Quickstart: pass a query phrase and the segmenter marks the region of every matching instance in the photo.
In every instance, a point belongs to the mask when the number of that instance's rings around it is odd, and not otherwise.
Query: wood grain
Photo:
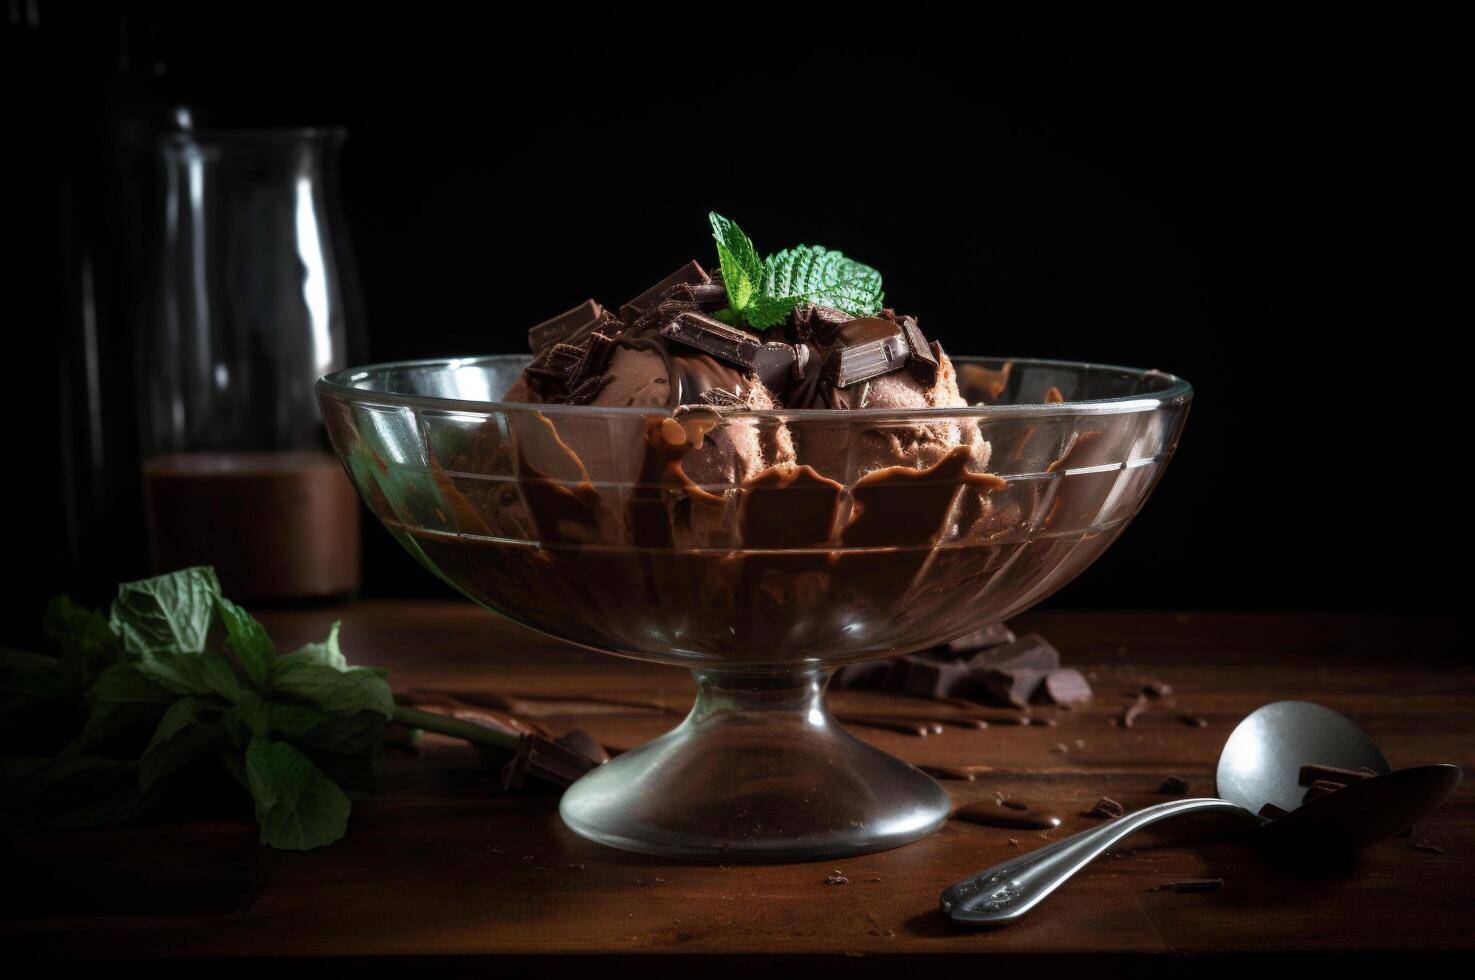
[[[1063,826],[1045,834],[960,823],[908,848],[839,862],[734,867],[639,857],[585,842],[560,824],[555,794],[503,796],[466,746],[430,738],[421,757],[392,756],[383,794],[356,802],[347,839],[320,851],[298,854],[259,849],[250,823],[215,811],[153,825],[12,838],[4,852],[9,893],[0,935],[10,956],[97,959],[372,957],[386,971],[404,963],[473,969],[482,959],[554,973],[619,961],[729,972],[797,961],[895,970],[897,957],[923,954],[936,964],[986,952],[994,975],[1051,967],[1171,971],[1189,959],[1203,969],[1238,969],[1245,954],[1306,955],[1464,952],[1475,947],[1475,924],[1461,897],[1475,893],[1475,789],[1468,782],[1417,833],[1445,851],[1438,855],[1391,840],[1329,868],[1278,866],[1214,819],[1129,839],[1015,926],[992,932],[961,932],[935,911],[939,890],[969,873],[1095,822],[1080,814],[1105,794],[1132,808],[1164,800],[1157,790],[1166,776],[1181,776],[1195,793],[1210,793],[1217,750],[1237,719],[1261,703],[1290,697],[1315,700],[1347,714],[1373,734],[1395,766],[1442,762],[1475,766],[1475,670],[1462,653],[1455,621],[1313,614],[1036,614],[1015,626],[1044,633],[1096,688],[1090,706],[1059,714],[1056,727],[994,726],[920,738],[860,727],[856,734],[916,764],[993,766],[974,782],[945,782],[958,803],[1004,795],[1062,815]],[[633,746],[672,727],[672,713],[556,700],[569,694],[664,701],[678,712],[691,702],[692,682],[684,671],[601,657],[523,631],[467,604],[379,602],[332,610],[279,611],[262,616],[283,648],[320,636],[332,619],[343,618],[342,645],[354,662],[388,667],[395,687],[535,695],[539,723],[555,730],[578,726],[614,746]],[[832,704],[853,714],[947,714],[948,707],[890,694],[842,691]],[[1127,730],[1110,724],[1149,677],[1174,687]],[[1224,878],[1224,889],[1206,894],[1157,891],[1160,883],[1191,878]],[[1188,727],[1181,712],[1207,719],[1207,728]],[[825,884],[837,868],[849,884]]]

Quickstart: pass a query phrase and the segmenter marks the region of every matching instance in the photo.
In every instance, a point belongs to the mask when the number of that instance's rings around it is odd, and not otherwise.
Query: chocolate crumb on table
[[[1086,811],[1082,815],[1088,817],[1110,819],[1122,816],[1126,812],[1124,807],[1120,802],[1102,796],[1090,810]]]
[[[1142,694],[1153,699],[1160,699],[1168,696],[1173,693],[1173,688],[1168,684],[1159,680],[1153,679],[1149,679],[1142,685]]]
[[[1132,703],[1125,708],[1117,720],[1120,727],[1129,728],[1133,727],[1136,718],[1148,710],[1149,703],[1146,697],[1139,692]]]
[[[823,880],[826,885],[843,885],[849,883],[849,879],[837,868]]]
[[[1178,715],[1180,722],[1186,725],[1197,728],[1207,728],[1209,724],[1207,720],[1201,717],[1187,713],[1182,713]]]
[[[1208,892],[1221,890],[1225,883],[1223,879],[1214,878],[1212,879],[1192,879],[1170,882],[1159,885],[1157,890],[1187,893],[1192,892]]]
[[[1173,795],[1182,795],[1186,794],[1189,788],[1189,783],[1181,777],[1175,776],[1168,776],[1159,787],[1158,792],[1162,794]]]

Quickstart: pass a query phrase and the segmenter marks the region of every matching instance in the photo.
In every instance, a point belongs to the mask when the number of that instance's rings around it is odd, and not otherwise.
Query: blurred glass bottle
[[[140,431],[152,566],[159,572],[196,564],[214,564],[227,595],[255,601],[339,597],[355,593],[359,582],[359,501],[327,444],[313,392],[315,378],[362,358],[362,305],[338,189],[338,164],[344,130],[321,129],[201,131],[164,135],[159,146],[161,220],[150,247],[139,368],[142,415]]]

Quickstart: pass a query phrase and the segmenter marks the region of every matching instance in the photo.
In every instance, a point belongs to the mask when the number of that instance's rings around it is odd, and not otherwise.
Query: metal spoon
[[[1454,765],[1424,766],[1392,772],[1383,754],[1361,729],[1334,711],[1309,702],[1283,701],[1262,706],[1242,721],[1229,737],[1220,758],[1215,781],[1222,798],[1183,799],[1148,807],[1003,863],[953,885],[941,893],[940,906],[956,923],[979,926],[1000,926],[1021,917],[1092,860],[1126,836],[1165,819],[1196,812],[1226,812],[1256,821],[1258,838],[1266,842],[1356,849],[1405,831],[1437,808],[1460,781],[1463,772]],[[1378,774],[1302,805],[1306,788],[1299,784],[1300,767],[1308,762],[1352,770],[1367,767]],[[1268,803],[1289,812],[1269,822],[1256,814]]]

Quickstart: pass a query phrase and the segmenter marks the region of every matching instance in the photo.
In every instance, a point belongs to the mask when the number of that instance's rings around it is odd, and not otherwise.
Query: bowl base
[[[951,812],[951,799],[938,783],[920,771],[848,734],[830,715],[823,701],[825,670],[729,672],[697,670],[698,697],[690,715],[676,729],[589,772],[565,792],[559,809],[564,822],[580,836],[617,848],[661,856],[730,861],[792,861],[829,859],[893,848],[923,838],[941,828]]]

